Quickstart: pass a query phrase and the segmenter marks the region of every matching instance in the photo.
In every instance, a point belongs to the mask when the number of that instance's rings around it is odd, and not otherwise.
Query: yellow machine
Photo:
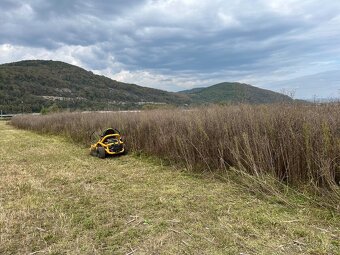
[[[124,143],[118,130],[111,128],[110,128],[103,132],[103,133],[97,143],[91,145],[90,152],[91,155],[94,156],[101,158],[105,158],[108,155],[113,155],[126,154],[125,144]]]

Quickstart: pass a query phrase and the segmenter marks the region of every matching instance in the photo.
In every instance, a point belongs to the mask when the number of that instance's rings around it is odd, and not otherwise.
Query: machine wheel
[[[97,156],[97,150],[95,149],[91,149],[90,151],[90,155],[93,156]]]
[[[105,149],[102,147],[98,147],[97,150],[97,154],[98,158],[104,159],[106,155]]]
[[[124,147],[124,153],[123,151],[122,155],[127,155],[128,153],[128,151],[126,147]]]

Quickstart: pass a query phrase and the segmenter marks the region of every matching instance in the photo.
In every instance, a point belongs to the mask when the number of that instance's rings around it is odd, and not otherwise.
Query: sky
[[[298,98],[307,98],[313,96],[326,97],[340,94],[340,5],[340,1],[334,0],[166,0],[0,0],[0,64],[28,59],[44,59],[64,61],[120,81],[171,91],[176,91],[198,87],[203,87],[226,81],[238,81],[277,91],[285,91],[296,94]],[[314,74],[321,80],[319,84],[308,85]]]

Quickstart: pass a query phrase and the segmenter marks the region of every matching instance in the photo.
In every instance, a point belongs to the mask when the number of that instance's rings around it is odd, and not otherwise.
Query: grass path
[[[340,254],[340,217],[330,212],[296,202],[296,206],[289,208],[273,199],[259,199],[232,182],[222,182],[218,180],[186,173],[132,155],[102,160],[89,156],[86,148],[78,147],[61,137],[40,135],[30,132],[16,129],[0,121],[0,254],[242,254]]]

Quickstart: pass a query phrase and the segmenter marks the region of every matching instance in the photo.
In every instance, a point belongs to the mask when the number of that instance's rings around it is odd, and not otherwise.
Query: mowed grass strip
[[[79,147],[62,137],[41,135],[16,129],[0,121],[0,254],[241,254],[340,254],[340,217],[331,211],[314,207],[293,197],[288,197],[296,206],[288,207],[274,199],[260,199],[233,182],[225,182],[212,178],[192,174],[155,163],[145,158],[132,155],[102,160],[89,156],[86,148]]]

